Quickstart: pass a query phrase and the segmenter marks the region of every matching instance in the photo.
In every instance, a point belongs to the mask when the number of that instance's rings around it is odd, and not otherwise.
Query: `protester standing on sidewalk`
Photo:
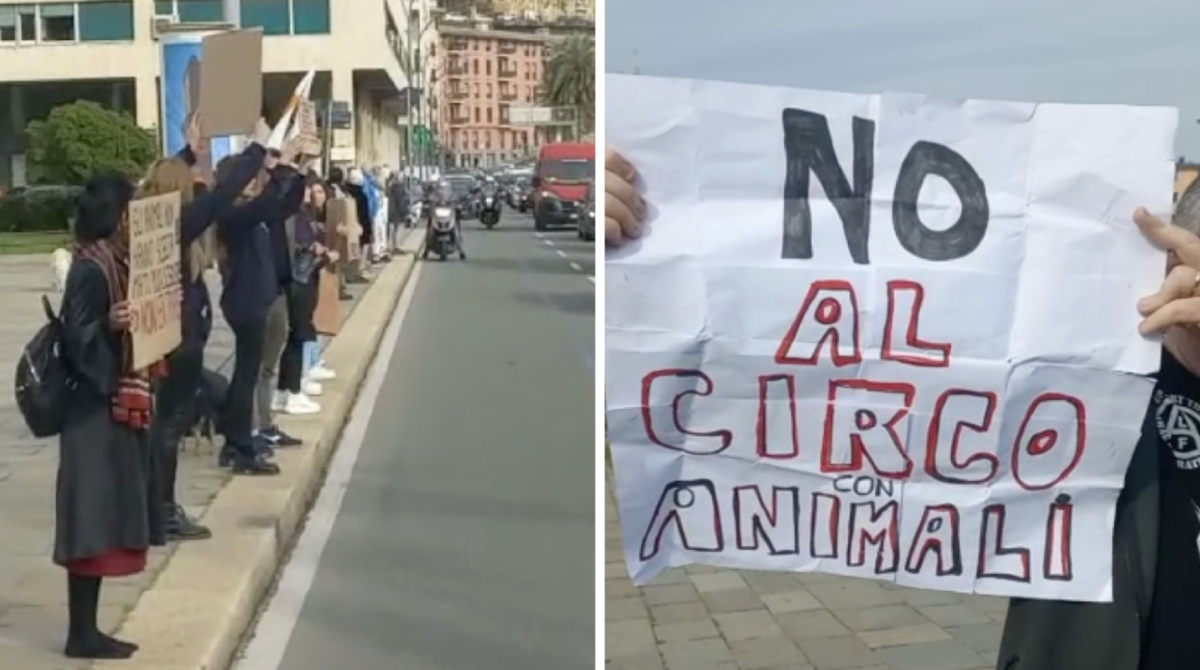
[[[408,189],[403,178],[397,174],[393,174],[388,182],[387,187],[389,202],[389,225],[391,245],[391,252],[400,253],[400,239],[399,232],[408,218],[410,205],[408,198]]]
[[[301,210],[288,219],[285,226],[291,261],[292,278],[286,288],[288,309],[289,333],[280,362],[276,403],[282,412],[294,415],[312,414],[320,411],[320,404],[310,397],[322,394],[320,383],[305,377],[305,345],[316,341],[316,332],[313,321],[318,299],[319,270],[326,264],[337,260],[336,252],[326,248],[320,241],[317,202],[323,202],[323,186],[317,177],[310,175],[306,180],[305,202]]]
[[[152,420],[151,386],[166,370],[162,360],[143,370],[132,370],[132,338],[128,331],[131,316],[127,296],[129,273],[128,240],[128,212],[135,188],[124,176],[93,176],[79,197],[73,230],[76,240],[75,259],[68,274],[62,302],[62,354],[75,375],[75,386],[60,440],[61,449],[56,491],[55,563],[67,569],[69,627],[64,653],[71,658],[102,659],[129,659],[138,646],[104,635],[96,625],[102,578],[134,575],[144,570],[149,546],[163,543],[162,519],[151,506],[151,454],[148,433]]]
[[[219,263],[223,286],[220,302],[221,309],[234,334],[235,344],[234,367],[226,404],[226,441],[221,454],[221,463],[230,466],[235,474],[272,475],[280,473],[278,466],[269,460],[267,450],[261,449],[255,438],[256,388],[262,375],[268,328],[268,315],[279,296],[279,285],[268,221],[282,221],[285,214],[285,198],[294,187],[295,171],[282,166],[271,171],[266,164],[245,188],[232,209],[216,217],[219,243],[223,253]],[[227,157],[217,165],[216,176],[217,186],[234,178],[235,157]],[[274,384],[270,383],[267,388],[267,409]],[[278,349],[274,354],[273,368],[279,357]]]
[[[263,165],[265,151],[259,143],[253,143],[235,160],[229,178],[212,190],[198,189],[192,171],[197,159],[191,148],[199,141],[199,115],[193,117],[186,133],[187,145],[176,157],[158,160],[150,166],[139,190],[139,198],[179,191],[181,200],[181,269],[182,293],[181,315],[182,343],[168,358],[168,374],[158,385],[155,394],[156,410],[150,434],[153,453],[158,457],[161,492],[168,540],[206,539],[212,535],[208,529],[189,518],[175,498],[180,442],[184,433],[201,383],[204,350],[212,328],[212,306],[203,273],[215,263],[217,252],[216,228],[211,224],[223,211],[232,207],[237,197],[256,176]],[[260,120],[256,140],[264,140],[270,128]]]
[[[266,219],[271,251],[270,263],[274,280],[272,287],[274,297],[266,315],[263,356],[260,366],[258,383],[255,390],[255,405],[253,438],[260,453],[270,455],[273,447],[299,446],[299,440],[283,432],[274,424],[273,412],[282,408],[276,403],[277,376],[282,355],[288,339],[289,329],[288,288],[292,281],[292,263],[286,230],[286,220],[300,210],[304,200],[305,189],[303,172],[282,162],[283,156],[276,151],[273,156],[268,154],[267,164],[272,173],[272,178],[281,188],[281,206]],[[296,157],[295,149],[288,149],[288,161]]]
[[[345,280],[347,284],[364,284],[370,281],[366,274],[365,261],[369,251],[370,206],[363,185],[363,178],[361,172],[356,168],[349,168],[345,181],[340,184],[340,190],[353,201],[358,225],[358,231],[347,231],[347,241],[355,236],[359,239],[360,245],[359,253],[357,258],[348,258],[345,265],[346,275]]]

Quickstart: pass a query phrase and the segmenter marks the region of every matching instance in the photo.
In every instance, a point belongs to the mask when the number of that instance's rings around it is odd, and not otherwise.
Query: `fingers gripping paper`
[[[1136,206],[1170,207],[1175,109],[936,100],[912,95],[867,96],[637,77],[608,77],[607,140],[637,164],[650,210],[649,234],[629,248],[609,253],[606,280],[606,374],[609,427],[627,562],[641,583],[668,566],[698,562],[737,568],[826,572],[949,591],[1088,601],[1111,601],[1113,511],[1149,399],[1160,346],[1137,335],[1136,299],[1158,289],[1165,257],[1141,238],[1130,217]]]

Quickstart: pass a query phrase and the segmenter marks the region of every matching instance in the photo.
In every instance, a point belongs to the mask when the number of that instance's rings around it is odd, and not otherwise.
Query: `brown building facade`
[[[460,166],[491,166],[534,153],[541,142],[540,134],[532,127],[513,125],[510,120],[510,110],[515,107],[537,106],[544,74],[547,46],[547,37],[516,32],[445,27],[441,29],[436,85],[438,139]]]

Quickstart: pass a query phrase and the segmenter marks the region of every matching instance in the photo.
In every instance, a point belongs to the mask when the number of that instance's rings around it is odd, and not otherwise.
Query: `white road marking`
[[[554,248],[555,253],[561,258],[569,260],[570,256],[566,251],[556,248],[555,242],[545,237],[543,233],[535,232],[534,237],[540,240],[546,246]],[[584,272],[583,268],[578,262],[570,261],[569,264],[573,270],[580,273]],[[591,283],[595,284],[595,279],[592,275],[586,277]]]
[[[380,393],[380,388],[396,348],[403,320],[410,306],[423,264],[416,263],[387,328],[347,424],[341,436],[326,479],[274,594],[254,629],[253,636],[240,659],[235,661],[233,670],[277,670],[281,663],[309,592],[315,579],[320,560],[337,518],[363,445],[367,427]]]

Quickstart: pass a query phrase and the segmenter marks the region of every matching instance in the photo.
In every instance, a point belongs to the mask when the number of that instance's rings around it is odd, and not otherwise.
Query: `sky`
[[[629,72],[636,66],[642,74],[854,92],[902,91],[951,97],[1046,102],[1076,102],[1169,105],[1181,108],[1176,153],[1200,162],[1200,17],[1200,3],[1159,0],[606,0],[604,21],[606,72]]]

